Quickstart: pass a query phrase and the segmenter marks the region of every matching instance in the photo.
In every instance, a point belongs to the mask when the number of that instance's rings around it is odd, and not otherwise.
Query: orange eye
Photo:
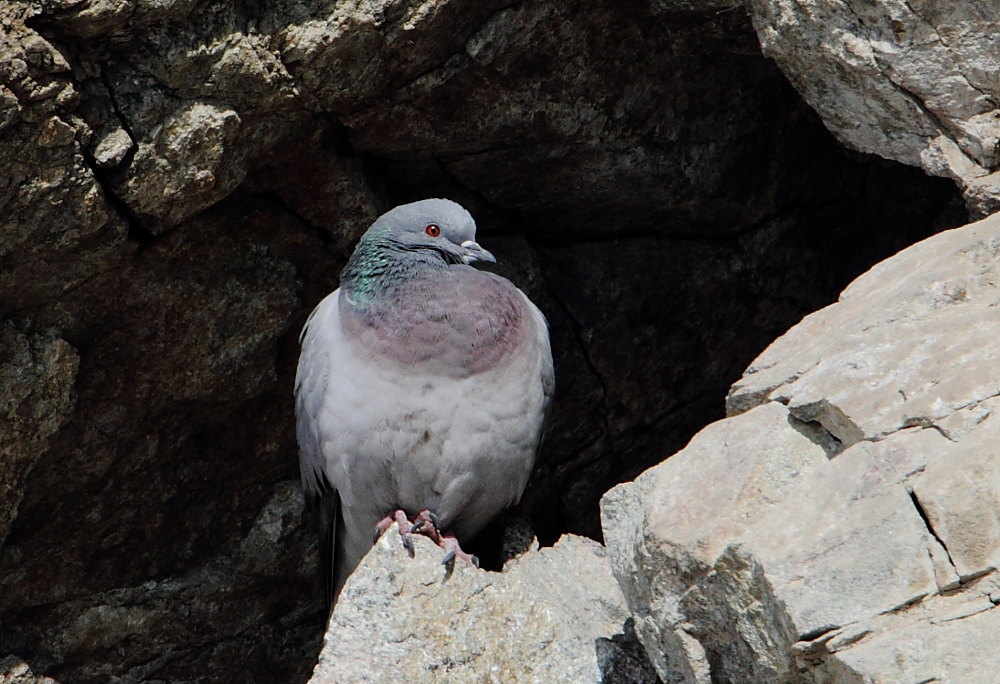
[[[435,224],[431,224],[425,227],[425,233],[431,237],[437,237],[440,235],[441,231],[440,227]]]

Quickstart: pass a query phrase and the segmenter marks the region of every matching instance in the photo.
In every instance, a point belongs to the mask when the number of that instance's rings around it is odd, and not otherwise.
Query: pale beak
[[[462,259],[465,264],[469,264],[475,261],[482,261],[495,263],[496,259],[493,254],[483,248],[476,242],[472,240],[468,240],[461,243],[462,253]]]

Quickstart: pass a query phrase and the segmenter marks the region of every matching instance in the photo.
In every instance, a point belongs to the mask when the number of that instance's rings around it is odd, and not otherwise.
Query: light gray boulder
[[[773,58],[808,103],[818,112],[827,126],[846,146],[917,166],[932,174],[953,178],[962,187],[971,210],[983,215],[1000,209],[1000,107],[1000,86],[994,76],[1000,67],[1000,5],[988,2],[884,0],[876,3],[851,0],[749,0],[748,7],[765,55]]]
[[[415,557],[411,560],[401,545],[396,525],[384,534],[348,580],[328,624],[324,647],[311,680],[312,684],[339,682],[439,682],[466,681],[489,682],[602,682],[601,645],[621,631],[628,614],[601,545],[586,538],[567,535],[550,548],[532,550],[507,564],[501,573],[482,571],[467,563],[457,562],[452,576],[444,583],[443,551],[421,535],[415,535]]]
[[[926,240],[879,265],[853,283],[837,303],[806,318],[759,357],[729,394],[730,417],[706,427],[681,451],[635,480],[612,489],[601,502],[605,536],[613,569],[636,620],[636,631],[664,682],[837,682],[972,681],[990,669],[993,624],[997,619],[1000,549],[1000,384],[996,320],[1000,215]]]

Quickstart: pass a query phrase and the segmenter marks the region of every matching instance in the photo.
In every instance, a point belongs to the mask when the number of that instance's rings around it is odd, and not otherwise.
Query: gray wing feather
[[[519,293],[526,303],[535,323],[534,351],[529,353],[539,354],[540,358],[539,368],[544,398],[541,417],[543,428],[542,436],[535,446],[535,456],[537,459],[537,452],[545,440],[545,429],[549,424],[549,417],[551,402],[555,387],[554,366],[550,342],[548,322],[541,310],[518,288]],[[513,503],[517,503],[523,493],[522,489]]]
[[[328,334],[323,325],[325,319],[329,317],[330,307],[336,305],[339,289],[327,297],[314,309],[307,320],[300,337],[301,350],[297,369],[295,387],[296,431],[299,448],[300,472],[303,490],[308,502],[314,503],[332,487],[325,474],[325,461],[319,424],[319,416],[326,397],[328,380],[329,346],[323,343]]]
[[[300,336],[301,351],[296,375],[295,392],[296,414],[296,430],[299,449],[300,471],[303,490],[308,505],[314,511],[319,544],[319,560],[326,605],[331,610],[337,588],[335,582],[337,556],[336,551],[338,529],[342,524],[339,513],[340,499],[336,489],[325,474],[325,459],[319,427],[319,416],[327,390],[329,346],[323,343],[326,332],[323,325],[330,312],[328,307],[336,305],[338,290],[321,302],[309,316]]]

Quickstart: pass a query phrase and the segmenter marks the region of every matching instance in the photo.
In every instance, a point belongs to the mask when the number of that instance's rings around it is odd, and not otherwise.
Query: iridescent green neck
[[[380,305],[389,305],[397,298],[400,287],[415,274],[428,268],[440,268],[446,265],[438,255],[420,250],[409,250],[393,239],[391,226],[374,225],[362,238],[341,274],[341,286],[355,307],[369,310]]]

